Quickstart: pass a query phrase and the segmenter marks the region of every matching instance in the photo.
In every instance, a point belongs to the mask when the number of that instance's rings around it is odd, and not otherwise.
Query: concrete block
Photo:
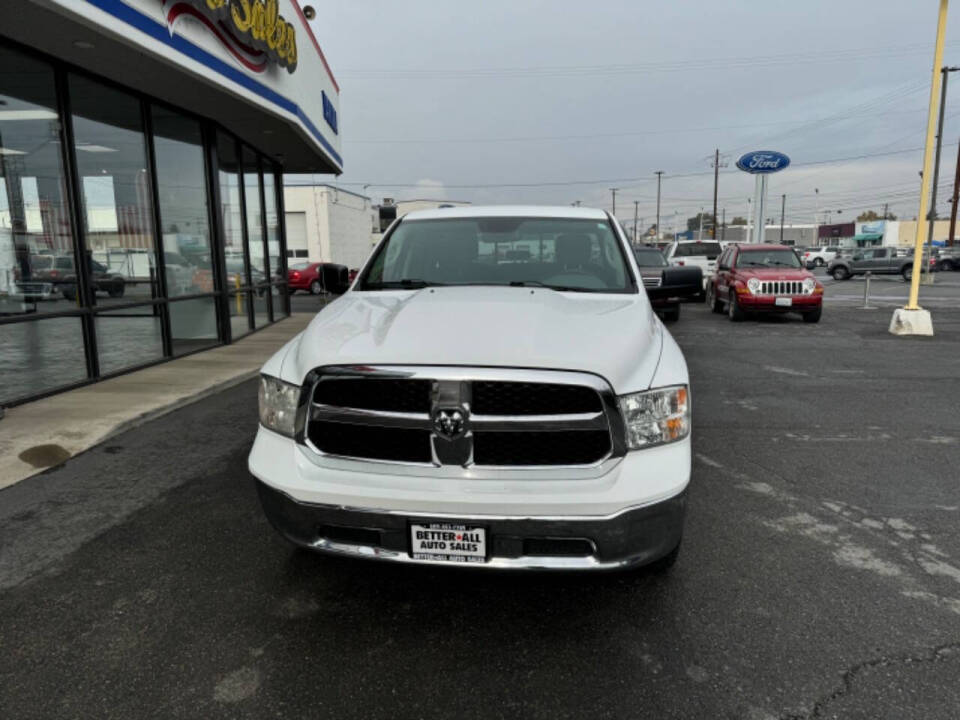
[[[903,308],[897,308],[894,313],[889,326],[889,332],[895,335],[908,336],[934,336],[931,313],[924,309],[911,310]]]

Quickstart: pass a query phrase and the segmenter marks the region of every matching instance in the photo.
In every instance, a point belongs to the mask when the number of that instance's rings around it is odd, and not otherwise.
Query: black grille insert
[[[314,403],[341,407],[398,412],[426,413],[430,411],[431,380],[379,378],[331,378],[323,380],[317,384],[314,394]]]
[[[599,412],[603,409],[600,398],[596,391],[586,386],[539,383],[484,381],[472,383],[472,413],[479,415],[542,415]]]
[[[598,462],[607,456],[611,448],[609,432],[605,431],[543,431],[509,432],[474,432],[474,462],[478,465],[507,466],[562,465],[586,465]]]
[[[308,425],[309,439],[323,453],[353,457],[406,462],[428,463],[432,460],[429,431],[425,430],[398,428],[392,428],[313,420]]]

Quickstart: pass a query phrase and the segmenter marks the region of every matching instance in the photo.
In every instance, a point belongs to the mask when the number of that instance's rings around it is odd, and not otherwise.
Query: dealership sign
[[[270,60],[291,73],[296,70],[298,61],[296,32],[294,26],[278,13],[278,0],[163,0],[163,11],[171,36],[179,19],[186,17],[192,17],[203,23],[241,65],[254,72],[264,73]]]
[[[754,151],[745,154],[739,158],[736,164],[739,169],[752,174],[767,174],[781,171],[790,165],[790,158],[786,155],[782,153],[774,151]]]

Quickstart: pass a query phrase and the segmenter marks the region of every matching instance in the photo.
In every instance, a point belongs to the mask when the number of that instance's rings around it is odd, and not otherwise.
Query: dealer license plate
[[[487,557],[487,547],[486,528],[448,523],[430,523],[428,524],[411,524],[410,528],[412,552],[413,559],[470,563],[484,563]]]
[[[775,305],[778,306],[788,307],[792,306],[792,298],[786,297],[779,297],[775,299]]]

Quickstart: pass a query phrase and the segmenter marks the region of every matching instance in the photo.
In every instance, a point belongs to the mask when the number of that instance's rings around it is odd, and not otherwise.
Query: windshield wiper
[[[608,292],[608,289],[599,289],[547,284],[536,280],[519,280],[517,281],[512,281],[508,284],[513,287],[539,287],[561,292]]]
[[[398,281],[387,281],[368,283],[365,284],[363,289],[367,290],[388,289],[419,289],[427,287],[442,286],[446,283],[435,282],[418,279],[405,278]]]

